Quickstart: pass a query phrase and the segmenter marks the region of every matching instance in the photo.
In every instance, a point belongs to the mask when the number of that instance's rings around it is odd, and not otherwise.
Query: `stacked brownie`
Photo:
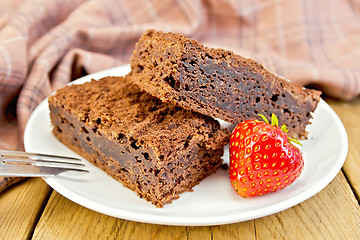
[[[53,133],[60,141],[145,199],[152,202],[158,208],[178,198],[180,193],[190,190],[207,176],[215,172],[222,163],[224,147],[228,142],[230,133],[227,129],[222,129],[215,117],[236,124],[243,120],[256,117],[260,113],[268,116],[272,113],[276,114],[281,124],[288,124],[291,136],[305,139],[307,135],[305,129],[320,98],[320,92],[303,88],[271,74],[260,65],[252,60],[243,58],[225,50],[208,48],[180,34],[157,32],[150,29],[139,39],[131,60],[131,72],[124,77],[108,77],[79,85],[70,85],[59,90],[49,98],[50,115],[53,126]]]
[[[305,129],[311,118],[311,114],[315,109],[320,99],[320,91],[303,88],[269,72],[261,65],[251,59],[247,59],[226,50],[207,48],[196,41],[179,34],[157,32],[153,30],[148,30],[137,43],[131,59],[131,72],[127,75],[130,81],[149,93],[167,102],[236,124],[247,119],[254,119],[259,118],[258,114],[262,114],[269,118],[273,112],[278,118],[280,123],[288,126],[290,138],[307,138],[307,133]]]
[[[160,207],[179,197],[179,194],[185,191],[189,191],[204,178],[214,172],[221,165],[224,146],[228,141],[230,133],[226,130],[220,128],[220,124],[210,117],[163,102],[147,93],[143,92],[137,87],[128,83],[124,77],[106,77],[97,81],[93,81],[79,85],[70,85],[57,91],[55,95],[49,97],[49,106],[54,135],[67,146],[116,179],[145,199],[152,202],[155,206]]]

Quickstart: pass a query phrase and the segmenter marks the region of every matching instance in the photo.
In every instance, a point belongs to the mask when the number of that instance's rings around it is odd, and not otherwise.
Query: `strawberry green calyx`
[[[269,124],[270,124],[266,117],[262,114],[258,114],[264,121],[265,122]],[[274,114],[273,113],[273,115],[274,115]]]
[[[290,142],[296,143],[297,144],[301,146],[303,145],[297,140],[292,138],[288,138]]]
[[[279,127],[278,120],[278,119],[275,114],[272,114],[271,117],[271,124],[272,126],[276,126]],[[297,144],[301,146],[303,145],[297,140],[292,138],[290,138],[288,137],[289,141]],[[262,114],[258,114],[264,121],[265,122],[269,124],[270,124],[266,117]],[[283,124],[280,128],[286,133],[288,133],[288,129],[287,129],[286,125]]]

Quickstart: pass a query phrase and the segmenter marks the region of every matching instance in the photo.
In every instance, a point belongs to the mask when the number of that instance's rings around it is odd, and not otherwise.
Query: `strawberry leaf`
[[[265,122],[269,124],[269,122],[265,116],[261,114],[258,114],[264,121]]]
[[[288,130],[285,124],[284,123],[281,127],[282,130],[286,133],[288,133]]]
[[[301,146],[303,146],[299,141],[295,139],[289,138],[289,141],[297,144]]]
[[[272,114],[271,117],[271,125],[279,127],[278,126],[278,119],[275,114]]]

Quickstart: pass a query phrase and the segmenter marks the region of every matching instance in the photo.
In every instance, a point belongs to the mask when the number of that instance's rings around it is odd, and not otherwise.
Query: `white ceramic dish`
[[[300,149],[303,153],[305,166],[301,176],[290,186],[281,191],[258,197],[245,199],[237,196],[232,189],[228,179],[228,171],[220,170],[197,185],[192,192],[183,193],[180,198],[160,209],[142,199],[138,198],[136,194],[108,176],[103,172],[89,163],[83,160],[90,170],[90,174],[65,173],[56,177],[44,179],[52,188],[65,197],[85,207],[104,214],[119,218],[148,223],[172,225],[214,225],[238,222],[266,216],[283,210],[293,206],[313,196],[330,183],[340,170],[346,158],[348,147],[347,135],[342,123],[336,114],[322,99],[314,114],[313,123],[307,129],[310,133],[308,140],[302,141],[303,145]],[[26,151],[66,155],[79,157],[78,155],[62,144],[52,135],[47,100],[44,100],[36,109],[31,116],[26,127],[24,139]],[[96,73],[79,79],[74,83],[88,82],[91,78],[98,79],[105,76],[120,76],[126,74],[129,70],[129,66],[127,65]],[[224,159],[227,161],[229,151],[225,150]]]

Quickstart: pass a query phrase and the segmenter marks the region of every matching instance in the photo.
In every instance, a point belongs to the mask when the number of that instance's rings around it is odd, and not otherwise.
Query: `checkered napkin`
[[[218,47],[232,50],[236,53],[258,61],[271,71],[303,85],[310,85],[322,90],[326,94],[342,100],[350,100],[360,94],[360,2],[335,0],[330,1],[316,0],[177,0],[97,0],[90,1],[77,0],[9,0],[0,2],[0,149],[22,149],[22,136],[26,122],[34,108],[49,94],[77,77],[111,67],[129,63],[129,57],[139,36],[148,28],[183,33],[211,47]],[[0,178],[0,191],[18,180],[11,178]]]

